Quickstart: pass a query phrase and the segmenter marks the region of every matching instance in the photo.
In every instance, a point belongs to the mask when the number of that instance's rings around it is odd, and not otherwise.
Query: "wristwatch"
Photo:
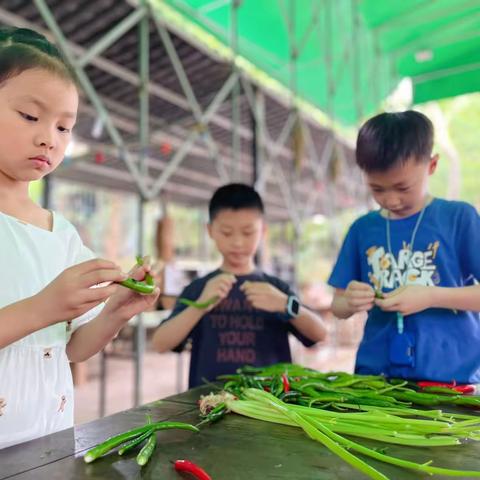
[[[300,307],[300,303],[298,298],[294,295],[290,295],[287,300],[286,311],[291,317],[297,317],[299,313]]]

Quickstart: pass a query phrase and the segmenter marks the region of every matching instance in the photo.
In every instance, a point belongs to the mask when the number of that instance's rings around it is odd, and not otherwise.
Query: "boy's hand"
[[[225,273],[220,273],[207,282],[200,296],[197,300],[199,304],[209,302],[213,298],[217,298],[217,302],[210,304],[207,308],[203,309],[207,312],[216,307],[223,299],[227,297],[233,285],[236,281],[236,277],[234,275]]]
[[[93,287],[106,282],[116,282],[125,280],[128,276],[121,272],[120,268],[111,261],[100,259],[93,259],[71,267],[65,270],[55,279],[34,297],[36,311],[45,318],[49,325],[63,321],[71,320],[80,316],[104,301],[116,291],[119,286],[111,283],[106,286]]]
[[[286,294],[267,282],[256,282],[246,281],[241,285],[240,289],[254,308],[270,312],[285,312],[288,298]]]
[[[114,321],[124,323],[134,316],[152,307],[156,304],[161,289],[157,286],[152,294],[144,295],[127,288],[119,287],[108,301],[102,313],[104,315],[113,317]],[[130,277],[138,281],[144,280],[146,274],[151,272],[151,267],[149,257],[144,257],[142,266],[137,264],[128,272]]]
[[[352,314],[355,313],[369,310],[374,306],[375,294],[374,290],[371,285],[363,282],[351,281],[348,285],[344,293],[344,296],[348,306],[351,310]]]
[[[398,288],[384,295],[384,299],[375,299],[375,304],[384,311],[397,311],[405,316],[408,315],[419,312],[431,307],[431,295],[433,291],[432,287],[416,285],[406,285]]]

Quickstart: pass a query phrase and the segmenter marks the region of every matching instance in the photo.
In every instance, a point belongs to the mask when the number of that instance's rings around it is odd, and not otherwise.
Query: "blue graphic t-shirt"
[[[248,275],[236,276],[237,280],[227,297],[212,310],[204,315],[188,336],[192,341],[192,347],[189,378],[189,388],[203,384],[202,377],[213,381],[218,375],[235,373],[236,369],[246,364],[257,366],[261,366],[279,362],[291,362],[291,355],[288,340],[288,332],[293,333],[306,347],[314,344],[297,331],[290,322],[290,316],[285,313],[273,313],[253,308],[239,287],[246,281],[266,282],[271,284],[288,295],[293,294],[288,285],[279,279],[258,270]],[[200,295],[206,283],[213,277],[221,273],[219,269],[205,276],[195,280],[185,288],[180,297],[196,300]],[[188,307],[177,302],[168,321]]]
[[[345,289],[351,280],[363,281],[388,292],[404,284],[449,287],[459,287],[471,285],[480,278],[480,218],[474,207],[463,202],[434,199],[426,208],[415,238],[412,256],[408,245],[420,213],[403,219],[390,220],[392,254],[388,251],[386,237],[386,220],[378,211],[370,212],[354,222],[346,236],[337,261],[328,283],[335,288]],[[363,337],[357,353],[355,372],[365,374],[384,374],[388,376],[412,379],[465,383],[480,383],[480,317],[478,312],[433,308],[404,317],[405,331],[411,344],[413,358],[412,365],[399,365],[391,361],[391,343],[397,332],[396,312],[383,312],[376,306],[369,311]]]

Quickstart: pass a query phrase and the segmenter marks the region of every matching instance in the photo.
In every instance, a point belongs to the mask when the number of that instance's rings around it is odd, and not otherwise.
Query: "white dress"
[[[66,355],[66,345],[73,331],[96,316],[102,308],[102,304],[70,323],[64,322],[58,323],[33,333],[0,350],[0,448],[26,441],[73,426],[73,383],[68,359]],[[0,308],[36,294],[68,267],[94,257],[92,252],[84,246],[74,226],[59,214],[53,214],[53,230],[49,231],[24,223],[0,212]],[[21,317],[14,320],[21,323]]]

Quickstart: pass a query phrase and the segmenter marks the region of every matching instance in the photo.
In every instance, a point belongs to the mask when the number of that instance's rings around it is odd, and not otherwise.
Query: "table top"
[[[253,420],[233,414],[228,415],[218,423],[205,427],[198,434],[175,430],[159,432],[157,448],[148,464],[140,469],[135,460],[136,452],[120,457],[114,452],[90,464],[84,464],[83,454],[89,449],[109,437],[145,423],[146,415],[151,414],[153,421],[168,420],[182,421],[194,424],[198,422],[198,408],[196,402],[200,395],[209,391],[209,387],[200,387],[175,396],[116,414],[19,445],[0,450],[0,479],[28,480],[141,479],[181,479],[170,462],[179,459],[188,459],[201,466],[216,480],[292,479],[299,480],[352,480],[366,478],[320,444],[309,439],[300,429]],[[388,445],[387,453],[405,459],[422,463],[433,459],[433,465],[458,469],[480,470],[480,443],[473,442],[459,447],[417,448]],[[369,459],[369,463],[392,479],[443,478],[435,476],[428,477]],[[361,444],[374,447],[384,447],[382,443],[360,439]]]

